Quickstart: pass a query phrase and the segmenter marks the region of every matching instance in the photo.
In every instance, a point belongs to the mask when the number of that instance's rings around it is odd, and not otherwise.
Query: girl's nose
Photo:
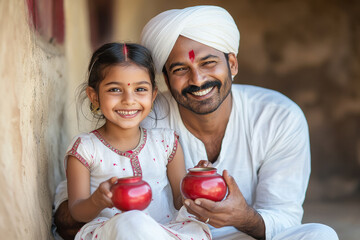
[[[135,99],[134,94],[132,91],[125,91],[122,98],[122,103],[127,105],[131,105],[135,103]]]

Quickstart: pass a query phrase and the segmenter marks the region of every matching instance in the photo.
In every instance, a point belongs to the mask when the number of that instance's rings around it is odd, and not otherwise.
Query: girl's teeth
[[[117,111],[119,114],[124,115],[132,115],[136,113],[138,111],[136,110],[132,111]]]
[[[194,95],[199,96],[203,96],[210,92],[213,88],[213,87],[200,91],[194,92],[191,93]]]

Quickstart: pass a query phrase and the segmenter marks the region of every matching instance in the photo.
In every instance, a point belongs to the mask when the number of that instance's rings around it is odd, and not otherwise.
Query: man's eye
[[[173,73],[178,73],[186,70],[186,68],[184,67],[180,67],[182,68],[178,68],[174,70],[173,69]]]
[[[216,61],[207,61],[203,63],[204,67],[206,65],[212,65],[216,64]]]

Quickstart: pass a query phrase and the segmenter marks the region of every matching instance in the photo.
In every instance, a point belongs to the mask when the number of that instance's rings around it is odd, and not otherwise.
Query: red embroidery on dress
[[[168,158],[168,163],[172,161],[175,155],[176,151],[178,147],[178,139],[179,137],[175,131],[174,133],[175,138],[174,143],[174,145],[171,153]]]
[[[165,230],[177,237],[177,239],[180,239],[181,240],[181,238],[179,238],[177,234],[174,233],[168,229],[161,225],[160,225],[163,229],[164,227],[164,231]]]
[[[147,139],[147,130],[143,128],[142,129],[143,133],[142,135],[142,139],[140,139],[141,144],[135,149],[129,151],[123,152],[111,146],[102,136],[97,130],[92,131],[93,134],[107,147],[114,152],[121,156],[124,156],[130,158],[130,162],[132,167],[134,176],[142,176],[142,171],[138,157],[138,155],[144,147],[146,143]]]
[[[212,239],[210,233],[208,232],[204,229],[203,230],[207,236],[208,239],[211,240]]]
[[[87,160],[80,155],[77,151],[78,148],[81,143],[81,138],[79,137],[75,142],[71,149],[68,151],[66,155],[68,156],[72,156],[76,158],[89,170],[90,170],[90,166]]]

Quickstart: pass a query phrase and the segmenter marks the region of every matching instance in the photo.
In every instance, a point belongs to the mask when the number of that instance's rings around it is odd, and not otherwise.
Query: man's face
[[[232,81],[231,75],[236,75],[237,71],[237,61],[234,54],[229,54],[229,62],[225,57],[224,53],[210,47],[184,37],[180,36],[177,40],[166,62],[165,66],[168,78],[167,81],[168,86],[173,96],[179,105],[197,114],[207,114],[215,111],[230,93]]]

